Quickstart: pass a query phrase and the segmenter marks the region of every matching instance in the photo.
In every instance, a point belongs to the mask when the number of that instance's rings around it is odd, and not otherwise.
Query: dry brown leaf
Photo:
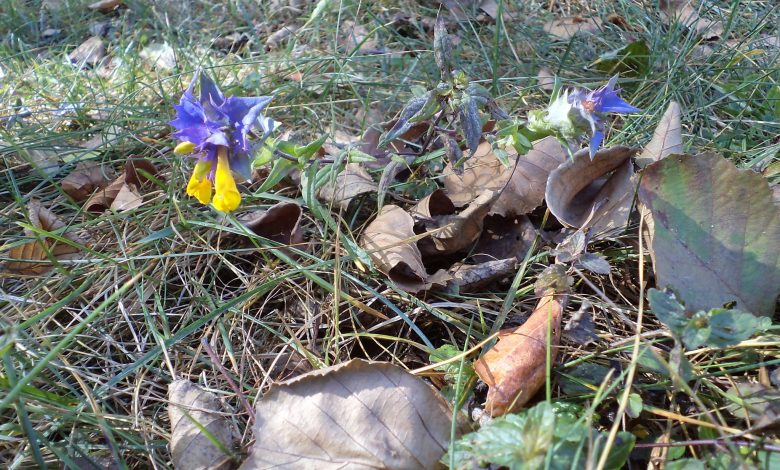
[[[429,276],[423,264],[420,251],[415,241],[414,218],[398,206],[388,205],[382,208],[377,218],[368,225],[361,238],[360,245],[368,252],[380,271],[384,273],[403,290],[414,293],[429,289],[435,283],[440,284],[446,280],[440,275]]]
[[[135,185],[126,183],[121,186],[114,199],[111,203],[110,208],[112,211],[121,212],[128,211],[140,207],[143,203],[143,197],[139,194]]]
[[[565,226],[581,229],[588,228],[593,238],[597,239],[606,232],[624,227],[628,222],[636,185],[632,182],[633,168],[631,158],[638,150],[629,147],[617,146],[598,151],[591,162],[588,149],[584,149],[576,153],[571,160],[567,161],[551,173],[548,182],[545,199],[551,212]]]
[[[10,249],[7,256],[15,261],[9,261],[5,263],[5,269],[12,273],[33,275],[45,273],[52,268],[52,264],[43,262],[49,260],[49,254],[58,260],[76,259],[80,257],[80,251],[71,245],[46,237],[41,237],[43,241],[33,240]],[[65,228],[66,224],[55,214],[35,199],[31,199],[27,207],[31,224],[37,228],[48,232],[52,232]],[[85,244],[86,240],[72,231],[64,231],[60,236],[81,245]],[[25,235],[32,238],[36,235],[31,230],[25,229]]]
[[[544,29],[547,33],[562,39],[570,39],[578,33],[594,33],[600,30],[601,22],[600,18],[584,18],[577,15],[572,17],[565,17],[551,20],[545,23]]]
[[[336,177],[334,181],[328,181],[319,189],[318,196],[322,199],[336,205],[341,206],[342,210],[346,210],[351,200],[355,197],[361,194],[377,191],[378,185],[371,177],[362,165],[355,163],[348,163],[345,167]]]
[[[120,191],[125,185],[125,175],[123,173],[108,186],[98,190],[88,198],[83,207],[85,211],[92,213],[101,213],[108,209],[116,198]]]
[[[347,53],[351,53],[354,49],[359,47],[359,52],[364,53],[372,53],[377,51],[377,40],[373,37],[369,37],[369,31],[365,26],[357,24],[351,20],[344,20],[341,24],[338,43]]]
[[[438,468],[438,461],[449,446],[452,413],[447,403],[433,387],[397,366],[387,363],[373,363],[357,359],[338,365],[311,372],[274,386],[258,403],[254,431],[255,443],[240,470],[256,470],[268,468],[365,469],[371,468],[404,469],[425,469]]]
[[[475,291],[481,289],[502,278],[515,272],[517,263],[517,258],[513,258],[488,261],[473,265],[461,264],[454,265],[448,272],[452,279],[451,284],[458,286],[458,293],[466,293]]]
[[[479,263],[510,258],[523,259],[532,245],[537,233],[535,228],[528,217],[524,215],[511,217],[505,217],[497,215],[493,215],[485,218],[481,235],[473,253],[474,261]]]
[[[92,36],[85,41],[70,53],[69,56],[72,62],[78,65],[96,66],[106,55],[106,49],[102,39],[97,36]]]
[[[62,180],[61,184],[63,191],[75,200],[79,202],[83,201],[90,197],[96,190],[106,187],[109,181],[107,174],[101,166],[94,162],[81,162],[76,165],[75,169]]]
[[[568,302],[569,281],[563,266],[553,264],[539,277],[548,283],[539,293],[541,297],[534,311],[524,324],[512,330],[504,330],[499,336],[498,342],[480,358],[475,361],[475,370],[479,376],[489,387],[485,408],[493,417],[519,410],[544,385],[547,360],[547,338],[549,329],[551,341],[551,361],[555,362],[560,342],[562,313]]]
[[[537,77],[540,89],[547,91],[551,91],[554,89],[555,77],[553,73],[546,67],[539,68],[539,71]]]
[[[430,236],[422,239],[418,245],[423,256],[452,254],[467,249],[477,240],[482,232],[483,222],[498,197],[498,191],[485,191],[473,201],[460,214],[455,214],[453,205],[442,190],[437,190],[419,202],[411,211],[427,231],[436,230]],[[453,211],[449,213],[445,212],[450,207]]]
[[[706,40],[713,40],[721,38],[724,32],[724,27],[721,21],[715,21],[704,18],[699,15],[698,10],[693,4],[692,0],[662,0],[658,3],[661,9],[661,16],[667,24],[677,21],[684,26],[695,31]]]
[[[277,48],[281,43],[283,41],[298,30],[299,27],[296,25],[284,25],[280,29],[269,35],[265,42],[265,46],[267,50],[271,50]]]
[[[89,5],[88,8],[92,10],[98,11],[102,13],[109,13],[116,9],[117,9],[124,5],[122,0],[101,0],[96,2]]]
[[[661,118],[654,132],[653,137],[636,159],[637,165],[642,168],[671,154],[679,154],[683,152],[681,128],[681,110],[680,105],[676,102],[672,101]]]
[[[207,429],[213,438],[219,441],[225,449],[230,450],[232,446],[233,436],[227,415],[220,411],[220,404],[216,396],[185,380],[176,380],[168,386],[168,412],[171,425],[171,440],[170,445],[173,468],[180,470],[227,470],[232,468],[232,458],[210,440],[209,436],[202,431],[201,427]]]
[[[544,199],[545,189],[550,172],[566,160],[567,153],[555,137],[547,137],[534,142],[532,150],[518,158],[514,150],[508,154],[511,163],[517,158],[517,164],[506,167],[498,159],[487,141],[480,144],[474,155],[465,162],[463,174],[457,174],[449,164],[445,167],[443,183],[448,195],[456,206],[462,206],[472,201],[486,190],[501,191],[489,214],[511,215],[528,213],[540,205]]]
[[[127,183],[140,187],[151,181],[147,175],[152,176],[156,176],[159,171],[155,164],[145,158],[131,157],[127,159],[125,166],[125,179]]]
[[[50,176],[57,174],[60,170],[59,161],[59,153],[52,149],[42,148],[30,148],[23,151],[26,155],[29,162],[32,166],[44,174]]]
[[[240,220],[245,227],[255,234],[287,246],[296,246],[300,249],[303,241],[303,233],[300,225],[302,218],[303,212],[301,208],[298,204],[290,202],[280,202],[264,211],[255,211],[241,216]]]

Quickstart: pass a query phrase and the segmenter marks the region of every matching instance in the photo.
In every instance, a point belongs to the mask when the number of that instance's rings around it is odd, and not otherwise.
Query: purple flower
[[[620,89],[615,88],[618,77],[617,75],[611,78],[607,84],[594,91],[582,90],[576,90],[568,95],[568,102],[572,105],[572,109],[577,110],[582,119],[589,124],[591,136],[589,144],[590,156],[592,160],[605,136],[601,119],[606,113],[626,114],[640,111],[640,109],[629,104],[618,96]]]
[[[270,96],[250,97],[226,97],[218,87],[205,73],[200,73],[200,98],[195,100],[193,92],[196,76],[181,98],[179,105],[175,106],[176,118],[168,123],[178,130],[172,136],[182,142],[176,147],[177,153],[196,153],[200,157],[187,187],[187,193],[197,198],[201,203],[208,204],[211,200],[211,187],[213,181],[216,193],[212,202],[218,210],[228,212],[237,209],[240,199],[232,173],[236,173],[246,180],[251,179],[251,154],[256,143],[250,142],[249,133],[256,127],[262,129],[262,140],[273,130],[276,122],[260,113],[271,100]]]

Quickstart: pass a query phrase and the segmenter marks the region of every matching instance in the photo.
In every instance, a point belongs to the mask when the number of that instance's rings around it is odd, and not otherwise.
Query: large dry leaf
[[[601,21],[599,18],[585,18],[577,16],[565,17],[551,20],[545,23],[544,30],[548,33],[561,39],[569,40],[578,33],[594,33],[600,31]]]
[[[348,163],[343,170],[338,174],[333,182],[329,181],[320,188],[318,194],[320,198],[340,207],[344,210],[346,210],[351,200],[355,197],[361,194],[377,191],[377,185],[362,165],[355,163]]]
[[[636,159],[637,165],[642,168],[671,154],[678,154],[682,153],[681,113],[680,105],[676,102],[672,101],[659,122],[650,141]]]
[[[46,237],[41,242],[33,240],[13,248],[8,251],[7,257],[13,260],[5,263],[4,267],[7,271],[18,274],[36,275],[46,272],[52,268],[52,264],[45,262],[50,259],[46,252],[58,260],[65,260],[76,259],[80,257],[80,251],[71,245]],[[34,227],[50,232],[59,231],[67,226],[56,214],[42,205],[37,199],[31,199],[27,206],[30,222]],[[85,244],[86,240],[72,231],[61,232],[62,237],[81,245]],[[36,235],[31,230],[25,229],[25,235],[32,238]]]
[[[74,64],[81,65],[95,66],[106,56],[106,49],[102,39],[96,35],[89,38],[70,53],[69,57]]]
[[[443,183],[448,195],[456,206],[463,206],[475,199],[486,190],[501,191],[500,196],[491,209],[490,213],[504,215],[515,214],[520,215],[530,212],[542,203],[549,174],[566,160],[566,151],[555,137],[547,137],[533,143],[533,149],[518,158],[514,151],[509,153],[509,161],[514,162],[517,158],[517,163],[506,167],[498,159],[487,142],[481,143],[473,156],[466,161],[462,175],[455,172],[451,164],[446,166]]]
[[[428,384],[397,366],[387,363],[372,363],[357,359],[345,363],[308,373],[273,387],[258,403],[254,430],[255,444],[240,470],[256,470],[269,468],[364,469],[430,469],[439,467],[439,460],[449,446],[452,414],[447,402]]]
[[[109,13],[123,6],[123,0],[100,0],[96,2],[89,5],[88,8],[94,10],[98,11],[102,13]]]
[[[479,263],[494,260],[509,259],[507,258],[523,259],[532,245],[537,233],[536,229],[528,217],[524,215],[512,217],[505,217],[497,215],[493,215],[485,218],[481,235],[472,255],[475,262]]]
[[[477,240],[482,232],[484,220],[499,196],[497,191],[485,191],[468,205],[462,212],[455,214],[453,205],[442,190],[437,190],[419,202],[411,211],[412,215],[416,218],[427,231],[436,231],[419,242],[419,247],[423,256],[452,254],[467,249]],[[444,212],[451,208],[453,212]]]
[[[751,170],[739,170],[729,161],[715,154],[703,154],[698,156],[672,155],[644,169],[639,188],[639,198],[651,212],[654,222],[653,249],[655,256],[656,285],[660,288],[670,287],[678,292],[686,307],[693,310],[716,308],[730,302],[736,302],[736,308],[758,315],[772,316],[780,287],[780,211],[772,199],[771,191],[765,179]]]
[[[143,202],[143,197],[139,189],[150,183],[149,176],[156,176],[159,170],[153,163],[143,158],[129,158],[125,165],[125,171],[110,184],[92,194],[83,206],[85,211],[93,213],[101,213],[108,209],[120,212],[131,210],[140,206]]]
[[[215,395],[186,380],[177,380],[169,385],[168,392],[169,405],[168,412],[171,425],[171,440],[170,444],[173,467],[178,470],[229,470],[232,466],[231,458],[200,429],[205,428],[227,451],[232,448],[233,436],[227,414],[221,413],[220,404]]]
[[[464,293],[473,292],[488,286],[492,283],[515,272],[518,261],[515,257],[510,258],[486,261],[475,265],[459,264],[454,265],[447,273],[452,277],[451,284],[457,286],[459,293]]]
[[[106,187],[109,181],[109,177],[101,166],[94,162],[80,162],[75,169],[62,180],[61,184],[63,191],[75,200],[80,202],[89,198],[95,191]]]
[[[562,266],[554,264],[544,272],[541,278],[545,279],[547,285],[540,290],[541,297],[534,311],[524,324],[512,330],[504,330],[499,336],[498,342],[480,358],[475,361],[475,370],[479,376],[489,387],[485,408],[494,417],[518,410],[533,397],[545,382],[546,378],[547,353],[548,345],[547,341],[548,333],[551,339],[551,362],[556,359],[561,336],[561,322],[562,314],[568,302],[569,281]]]
[[[257,235],[270,239],[287,246],[296,246],[299,248],[303,241],[303,232],[301,228],[301,222],[303,213],[302,209],[298,204],[290,202],[280,202],[264,211],[255,211],[242,216],[240,219],[244,226]]]
[[[620,146],[599,150],[591,162],[587,148],[577,152],[573,158],[551,172],[547,185],[545,198],[550,211],[565,226],[581,229],[589,228],[594,239],[609,231],[624,227],[628,222],[634,194],[634,185],[631,178],[634,172],[631,157],[636,153],[636,149]]]
[[[414,293],[429,289],[434,282],[439,283],[446,280],[437,275],[429,276],[422,262],[421,254],[415,241],[414,220],[408,213],[399,207],[393,205],[383,206],[376,219],[369,224],[361,237],[360,244],[368,252],[380,271],[384,273],[403,290]]]

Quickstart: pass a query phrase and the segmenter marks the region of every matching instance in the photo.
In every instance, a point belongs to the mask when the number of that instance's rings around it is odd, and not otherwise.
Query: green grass
[[[273,50],[265,51],[265,38],[285,24],[303,25],[315,6],[306,2],[303,14],[271,7],[265,2],[125,2],[129,8],[111,16],[89,11],[86,1],[61,0],[48,10],[38,2],[0,0],[0,159],[0,262],[24,236],[20,223],[29,223],[26,205],[33,197],[54,210],[67,225],[89,239],[83,260],[64,262],[41,276],[0,275],[0,466],[11,468],[55,467],[82,458],[109,459],[129,468],[169,468],[166,388],[174,378],[188,378],[216,393],[230,411],[244,453],[252,438],[241,403],[199,343],[206,338],[230,375],[253,404],[272,383],[310,368],[358,357],[392,361],[412,369],[428,365],[428,347],[449,343],[464,351],[497,330],[496,317],[514,324],[535,305],[532,281],[550,259],[541,249],[515,284],[476,294],[412,296],[387,285],[383,275],[358,269],[349,252],[376,207],[370,197],[351,213],[308,208],[303,219],[309,250],[294,257],[258,238],[250,248],[229,235],[237,226],[183,194],[191,163],[173,155],[167,120],[196,69],[205,68],[215,75],[228,94],[275,94],[269,113],[291,140],[304,144],[325,133],[343,132],[358,138],[377,118],[388,121],[411,95],[412,85],[433,86],[438,80],[429,25],[419,20],[392,24],[394,14],[406,12],[435,19],[437,2],[334,2],[319,15]],[[778,33],[780,11],[772,1],[717,2],[703,15],[724,20],[729,38],[709,44],[713,53],[702,56],[701,42],[679,25],[665,26],[649,3],[628,0],[581,2],[505,2],[512,21],[464,21],[452,26],[459,66],[491,90],[508,113],[519,116],[549,100],[535,79],[540,66],[556,72],[566,86],[597,85],[609,77],[588,67],[600,55],[641,37],[652,49],[648,73],[620,80],[627,100],[645,111],[616,122],[606,144],[644,145],[671,99],[682,104],[685,148],[718,151],[743,167],[761,170],[779,158],[780,47],[749,44]],[[777,367],[778,342],[770,335],[743,347],[690,354],[689,360],[706,375],[679,393],[672,391],[672,379],[639,367],[635,383],[647,410],[639,417],[623,424],[648,444],[667,434],[673,442],[712,438],[685,417],[748,431],[776,444],[777,437],[723,411],[729,400],[721,392],[734,380],[754,380]],[[568,343],[553,375],[552,396],[590,406],[608,429],[621,387],[593,399],[599,382],[574,392],[560,385],[576,364],[601,364],[621,377],[630,363],[639,295],[635,230],[594,247],[610,255],[613,278],[591,278],[600,294],[577,277],[574,306],[587,299],[594,305],[599,341],[584,348]],[[81,160],[95,161],[119,171],[129,155],[146,157],[161,168],[160,180],[148,189],[143,206],[125,213],[88,214],[62,191],[59,181]],[[602,33],[564,42],[543,34],[546,19],[569,14],[624,17],[634,32],[606,23]],[[113,66],[82,70],[66,62],[67,54],[88,37],[91,23],[111,21],[106,43]],[[348,20],[365,26],[386,54],[364,55],[339,45],[339,25]],[[258,179],[247,187],[242,210],[265,209],[280,200],[304,201],[295,189],[258,193]],[[171,45],[178,62],[173,70],[152,69],[138,54],[152,42]],[[251,42],[239,55],[210,47],[213,40],[235,32],[246,34]],[[35,150],[57,154],[59,170],[47,175],[30,166],[29,154]],[[672,345],[652,316],[645,314],[642,344]],[[91,151],[82,145],[94,136],[103,136],[103,143]],[[711,446],[689,445],[685,452],[696,457]],[[408,192],[429,186],[431,181],[422,174]],[[6,127],[4,119],[29,110],[29,115]],[[48,28],[61,30],[53,39],[42,36]],[[377,311],[391,319],[384,321],[371,314]],[[299,71],[301,82],[286,78]]]

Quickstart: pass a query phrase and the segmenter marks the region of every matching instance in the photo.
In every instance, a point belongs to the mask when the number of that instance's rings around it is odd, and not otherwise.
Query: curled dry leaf
[[[565,226],[581,229],[590,229],[590,233],[596,238],[608,231],[624,227],[628,221],[633,201],[634,191],[632,176],[634,172],[631,158],[638,150],[621,146],[599,150],[591,162],[587,148],[578,152],[569,160],[550,173],[545,198],[550,211]]]
[[[636,159],[637,165],[642,168],[671,154],[679,154],[683,152],[681,126],[681,110],[680,106],[677,102],[671,101],[658,124],[650,141],[645,147]]]
[[[91,196],[96,190],[105,188],[109,182],[109,177],[103,167],[94,162],[82,162],[76,165],[75,169],[62,180],[61,184],[63,191],[75,200],[80,202],[85,200]]]
[[[537,233],[536,229],[528,217],[524,215],[511,217],[505,217],[497,215],[492,215],[485,218],[483,225],[483,229],[478,242],[473,252],[474,261],[480,263],[492,260],[498,260],[510,258],[523,259],[532,245]]]
[[[298,30],[299,27],[296,25],[286,25],[281,28],[270,35],[268,37],[265,42],[266,49],[271,50],[277,48],[281,43],[283,41]]]
[[[338,39],[338,44],[343,48],[345,52],[350,53],[357,48],[359,53],[376,53],[379,51],[377,42],[374,37],[369,37],[369,31],[365,26],[357,24],[351,20],[345,20],[341,22],[340,33]]]
[[[384,273],[403,290],[414,293],[429,289],[434,283],[443,285],[447,278],[441,271],[432,276],[428,275],[422,261],[421,254],[415,241],[414,220],[408,213],[399,207],[393,205],[383,206],[376,219],[369,224],[361,237],[360,244],[368,252],[380,271]]]
[[[555,77],[551,71],[547,67],[543,67],[539,69],[537,77],[540,89],[547,91],[553,91],[555,82]]]
[[[443,190],[437,190],[419,202],[411,211],[414,216],[418,218],[426,231],[436,231],[418,243],[423,256],[451,254],[467,249],[477,240],[482,232],[484,220],[498,196],[498,192],[492,191],[486,191],[474,200],[459,214],[454,213],[455,206],[450,202]]]
[[[655,255],[656,285],[660,288],[670,287],[678,293],[688,309],[693,311],[719,308],[728,303],[736,302],[735,308],[757,315],[772,316],[780,289],[780,209],[773,201],[770,188],[763,176],[750,170],[738,170],[731,161],[714,154],[695,155],[672,155],[647,167],[643,172],[639,188],[639,200],[650,210],[654,222],[652,248]]]
[[[684,26],[695,31],[705,40],[713,40],[721,38],[724,32],[723,22],[710,20],[700,16],[697,9],[694,5],[692,0],[660,0],[659,5],[661,9],[661,16],[667,24],[677,21]]]
[[[4,268],[11,273],[32,275],[41,274],[50,270],[53,266],[46,262],[50,255],[59,260],[76,259],[80,257],[79,249],[67,244],[48,237],[41,237],[43,241],[33,240],[8,250],[7,257],[13,260],[5,263]],[[67,227],[65,223],[55,214],[35,199],[31,199],[27,207],[31,224],[37,228],[49,232],[57,231]],[[72,231],[65,231],[60,236],[83,246],[87,241]],[[37,236],[31,230],[25,228],[25,235],[31,238]]]
[[[544,29],[547,33],[562,39],[568,40],[580,32],[585,33],[594,33],[600,30],[601,20],[598,18],[585,18],[578,16],[572,17],[565,17],[551,20],[545,23]]]
[[[349,468],[428,469],[439,467],[437,463],[449,446],[452,413],[445,399],[427,383],[396,366],[388,363],[373,363],[357,359],[345,363],[308,373],[273,387],[258,403],[254,431],[255,443],[240,470],[255,470],[269,468],[309,468],[326,469]]]
[[[303,233],[300,225],[302,218],[303,212],[301,208],[298,204],[290,202],[280,202],[264,211],[255,211],[241,216],[240,220],[245,227],[257,235],[277,242],[284,245],[301,247],[303,240]]]
[[[518,260],[513,257],[506,259],[492,260],[473,265],[461,264],[454,265],[448,272],[452,278],[451,284],[458,286],[458,292],[463,293],[472,292],[486,287],[492,283],[502,278],[515,272]]]
[[[127,211],[139,207],[143,202],[143,197],[140,193],[139,189],[150,182],[149,176],[155,176],[158,172],[157,167],[150,161],[140,158],[129,158],[125,165],[125,171],[108,186],[93,193],[83,206],[85,211],[93,213],[101,213],[108,209],[120,212]]]
[[[220,403],[213,394],[186,380],[176,380],[168,387],[168,412],[171,425],[171,456],[174,468],[180,470],[229,470],[232,466],[232,456],[228,453],[232,447],[233,436],[227,415],[220,412]],[[214,443],[200,428],[204,428],[220,443],[222,448]]]
[[[97,36],[92,36],[80,45],[69,54],[69,58],[73,63],[81,66],[85,65],[93,67],[97,65],[106,55],[106,49],[103,40]]]
[[[475,370],[479,376],[489,387],[485,408],[494,417],[518,410],[533,397],[545,382],[548,329],[551,340],[551,361],[555,362],[561,336],[561,322],[562,314],[568,302],[569,280],[563,267],[558,264],[548,267],[540,278],[548,281],[546,286],[541,289],[541,297],[534,311],[526,322],[518,328],[503,330],[499,335],[498,342],[480,358],[475,361]]]
[[[499,161],[488,142],[481,143],[476,152],[465,162],[462,174],[456,173],[450,164],[445,167],[443,183],[448,195],[456,206],[463,206],[475,199],[486,190],[501,191],[499,197],[490,210],[490,214],[508,215],[513,214],[521,215],[530,212],[542,203],[549,174],[566,160],[566,151],[554,137],[547,137],[533,143],[533,149],[519,158],[513,150],[509,152],[509,160],[518,162],[507,167]]]
[[[108,13],[123,6],[123,0],[100,0],[89,5],[88,8],[92,10],[98,11],[102,13]]]
[[[319,189],[318,196],[322,199],[336,205],[340,206],[342,210],[346,210],[351,200],[355,197],[361,194],[377,191],[378,185],[362,165],[355,163],[348,163],[345,167],[336,177],[334,181],[328,181]]]

